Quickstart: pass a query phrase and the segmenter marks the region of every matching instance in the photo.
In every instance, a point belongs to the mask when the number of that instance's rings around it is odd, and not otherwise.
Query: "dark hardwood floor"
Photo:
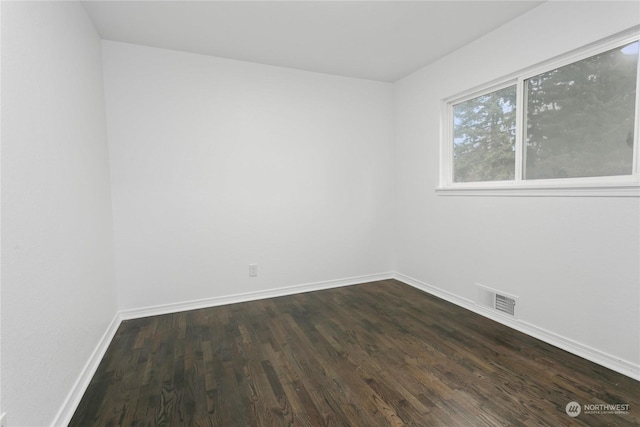
[[[528,425],[567,426],[571,425],[608,426],[640,425],[640,383],[396,281],[391,280],[341,288],[126,321],[120,327],[72,419],[71,426],[330,426],[467,426]],[[572,419],[564,410],[571,400],[583,404],[629,404],[627,414],[581,414]]]

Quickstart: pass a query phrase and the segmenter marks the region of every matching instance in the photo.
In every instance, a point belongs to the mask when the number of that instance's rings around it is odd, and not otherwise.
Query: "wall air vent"
[[[516,318],[516,305],[518,297],[478,284],[477,285],[477,296],[476,303],[479,305],[496,312]]]
[[[516,303],[515,299],[503,295],[497,294],[495,296],[495,310],[502,312],[511,316],[515,316],[515,307]]]

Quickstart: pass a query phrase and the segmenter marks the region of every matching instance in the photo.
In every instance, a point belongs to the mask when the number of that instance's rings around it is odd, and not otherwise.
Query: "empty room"
[[[0,426],[511,426],[640,426],[640,73],[639,68],[640,2],[628,1],[157,1],[0,1],[1,199]]]

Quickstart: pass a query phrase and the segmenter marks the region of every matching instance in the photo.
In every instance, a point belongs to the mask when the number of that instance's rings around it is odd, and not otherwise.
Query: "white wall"
[[[2,2],[2,208],[2,404],[11,426],[40,426],[50,424],[116,312],[114,259],[100,41],[80,3],[55,2]]]
[[[4,418],[6,414],[3,408],[2,399],[2,324],[2,294],[1,290],[2,286],[2,263],[0,262],[0,423],[5,422]],[[2,36],[1,25],[0,28],[0,129],[2,128],[2,102],[1,104],[2,96],[2,57],[1,53],[2,49]],[[0,188],[1,190],[1,177],[2,173],[1,160],[1,145],[2,139],[0,130]],[[1,228],[1,216],[2,218],[1,209],[1,205],[2,201],[0,196],[0,236],[2,235]],[[0,2],[0,26],[2,21],[2,6],[3,2]],[[2,246],[0,241],[0,260],[2,259]]]
[[[217,297],[392,271],[390,224],[392,188],[392,98],[391,85],[106,41],[103,50],[112,187],[119,307],[128,309]],[[248,264],[258,263],[259,277],[248,278]]]
[[[475,282],[519,296],[520,321],[537,329],[627,362],[637,368],[640,363],[639,203],[637,198],[559,198],[438,196],[435,192],[438,182],[440,100],[636,25],[640,16],[638,2],[548,2],[477,41],[396,83],[396,223],[397,271],[462,299],[476,300]]]
[[[117,309],[136,308],[396,271],[472,301],[477,282],[520,296],[521,321],[633,364],[639,365],[639,200],[612,198],[509,198],[436,196],[440,99],[637,24],[637,3],[550,2],[394,85],[343,78],[112,42],[101,43],[81,7],[74,3],[2,3],[2,409],[8,412],[11,425],[46,425],[52,420]],[[101,60],[104,64],[108,125],[104,120]],[[248,278],[247,264],[259,263],[259,277]],[[114,261],[111,198],[117,257]],[[109,131],[109,155],[106,144],[106,127]]]

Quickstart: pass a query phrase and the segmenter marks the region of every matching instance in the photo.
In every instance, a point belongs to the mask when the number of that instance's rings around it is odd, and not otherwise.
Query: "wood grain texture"
[[[640,425],[640,384],[636,381],[396,281],[388,280],[341,288],[125,321],[120,327],[74,415],[70,426],[496,426],[500,425],[597,426],[621,426]],[[570,401],[581,403],[629,404],[628,414],[582,414],[572,419],[564,411]]]

